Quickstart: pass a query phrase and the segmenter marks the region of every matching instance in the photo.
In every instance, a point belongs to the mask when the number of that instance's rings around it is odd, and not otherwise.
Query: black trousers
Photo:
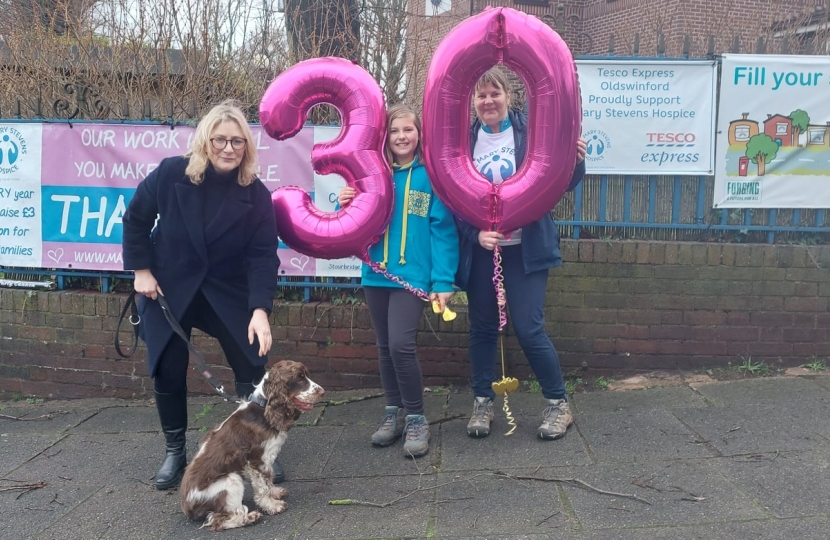
[[[179,322],[186,335],[190,338],[192,329],[196,328],[217,339],[235,376],[236,382],[259,382],[264,374],[264,366],[252,366],[214,310],[201,292],[197,292],[192,302]],[[178,393],[185,390],[189,358],[189,352],[186,344],[179,336],[174,334],[162,353],[154,381],[155,391],[161,393]]]

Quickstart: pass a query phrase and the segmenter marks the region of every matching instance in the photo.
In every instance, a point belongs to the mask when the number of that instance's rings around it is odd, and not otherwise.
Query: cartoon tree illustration
[[[794,133],[794,139],[796,146],[801,146],[798,142],[800,133],[806,131],[810,121],[810,117],[806,111],[798,109],[790,113],[789,117],[792,119],[792,126]]]
[[[747,144],[745,155],[754,163],[758,165],[758,176],[763,176],[765,173],[765,165],[770,162],[776,157],[779,146],[771,137],[765,134],[761,133],[750,138]]]

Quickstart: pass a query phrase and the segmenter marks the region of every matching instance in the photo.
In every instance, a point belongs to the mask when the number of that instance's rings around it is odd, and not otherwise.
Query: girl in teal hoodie
[[[421,129],[420,119],[410,106],[396,105],[387,110],[388,136],[386,154],[394,172],[393,177],[395,202],[391,222],[385,234],[368,250],[371,261],[413,287],[427,291],[437,311],[443,311],[453,292],[453,282],[459,259],[459,242],[453,216],[434,194],[423,164],[420,141]],[[362,271],[362,283],[377,339],[381,379],[386,401],[385,414],[371,440],[375,446],[388,446],[405,434],[404,455],[417,457],[428,453],[429,427],[424,415],[422,371],[416,356],[416,334],[426,303],[410,291],[364,264]],[[344,187],[338,195],[340,206],[346,206],[357,193],[353,187]]]

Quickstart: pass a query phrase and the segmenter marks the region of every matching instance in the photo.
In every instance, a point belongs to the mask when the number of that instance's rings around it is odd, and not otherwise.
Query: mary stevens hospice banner
[[[718,161],[715,174],[714,203],[715,208],[830,208],[830,56],[723,55],[718,127]]]
[[[645,61],[641,62],[578,60],[577,64],[581,91],[583,114],[583,136],[588,143],[587,172],[593,174],[711,175],[714,167],[714,141],[716,78],[716,65],[714,61]]]
[[[0,124],[0,265],[7,266],[121,271],[122,216],[138,184],[165,157],[186,153],[194,132],[194,128],[144,125],[76,124],[71,128],[64,124]],[[252,126],[258,151],[262,180],[271,191],[281,186],[294,185],[309,191],[319,208],[334,211],[337,193],[345,181],[336,176],[319,176],[311,169],[310,160],[313,143],[334,138],[340,128],[307,127],[290,140],[279,142],[270,139],[259,126]],[[354,259],[330,260],[313,259],[281,245],[279,251],[281,261],[280,274],[288,276],[360,276],[360,262]]]

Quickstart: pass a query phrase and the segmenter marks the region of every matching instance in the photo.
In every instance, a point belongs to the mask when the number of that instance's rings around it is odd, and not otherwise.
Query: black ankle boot
[[[165,490],[170,489],[178,485],[186,466],[186,440],[187,418],[186,391],[175,394],[167,394],[155,392],[156,403],[162,429],[166,443],[166,456],[155,477],[155,487],[159,490]]]
[[[282,467],[276,459],[273,464],[273,481],[275,484],[279,484],[285,481],[285,473]]]
[[[238,380],[235,384],[235,388],[237,396],[247,400],[254,391],[255,387],[253,383],[238,382]]]

